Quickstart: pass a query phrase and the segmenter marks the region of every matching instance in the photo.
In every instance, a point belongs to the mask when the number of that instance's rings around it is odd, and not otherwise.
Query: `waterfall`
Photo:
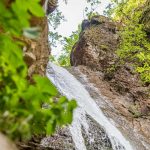
[[[78,108],[74,111],[74,115],[72,124],[69,128],[72,135],[72,137],[76,147],[76,150],[85,150],[87,149],[85,145],[83,136],[82,135],[82,128],[80,127],[84,127],[84,129],[87,135],[91,138],[91,143],[92,141],[92,137],[90,137],[89,131],[89,127],[86,119],[86,115],[88,115],[93,119],[103,128],[107,135],[111,143],[112,147],[113,150],[133,150],[133,149],[129,142],[122,134],[110,121],[103,113],[101,110],[92,98],[88,92],[82,84],[71,74],[65,69],[61,67],[55,65],[49,62],[47,68],[47,76],[53,83],[55,85],[62,95],[64,95],[69,99],[74,99],[76,100],[78,104]]]

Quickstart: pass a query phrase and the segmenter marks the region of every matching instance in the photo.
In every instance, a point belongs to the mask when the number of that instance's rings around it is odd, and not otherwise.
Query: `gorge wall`
[[[103,16],[94,16],[89,22],[88,27],[81,29],[83,29],[80,35],[79,41],[75,44],[72,50],[70,58],[71,58],[71,65],[78,69],[80,73],[83,73],[86,77],[89,83],[93,84],[93,86],[97,88],[101,94],[107,97],[113,105],[120,115],[125,117],[131,125],[131,129],[136,130],[140,135],[141,133],[150,144],[150,96],[149,98],[150,85],[144,85],[140,80],[138,74],[134,72],[134,68],[131,63],[127,62],[123,65],[119,63],[119,59],[117,55],[116,56],[116,51],[119,45],[120,38],[119,37],[119,29],[121,25],[120,23],[115,23],[107,18]],[[83,20],[82,26],[85,25]]]
[[[75,44],[71,53],[71,63],[73,66],[77,66],[81,65],[86,67],[94,72],[101,72],[102,76],[103,76],[103,80],[108,81],[108,82],[111,86],[112,90],[113,90],[124,96],[127,95],[130,100],[132,99],[133,103],[139,107],[137,111],[139,111],[141,115],[148,115],[149,113],[149,106],[150,104],[148,94],[150,87],[149,85],[143,85],[139,78],[138,74],[134,72],[134,68],[131,63],[127,62],[124,64],[119,63],[119,59],[117,55],[116,56],[116,51],[119,44],[119,35],[118,33],[120,24],[118,23],[114,23],[110,20],[107,18],[103,16],[96,16],[91,19],[91,20],[89,28],[86,29],[82,31],[78,42]]]
[[[38,38],[34,40],[24,39],[24,41],[26,44],[26,46],[24,48],[24,59],[26,63],[28,66],[28,75],[29,79],[31,79],[33,74],[39,74],[43,76],[45,76],[45,72],[46,68],[49,58],[51,50],[50,45],[48,41],[48,31],[49,33],[48,24],[48,20],[47,16],[46,16],[42,18],[32,17],[30,23],[31,23],[31,27],[39,27],[40,29],[40,34]],[[58,0],[41,0],[40,2],[44,9],[47,15],[51,13],[55,10],[57,6]]]

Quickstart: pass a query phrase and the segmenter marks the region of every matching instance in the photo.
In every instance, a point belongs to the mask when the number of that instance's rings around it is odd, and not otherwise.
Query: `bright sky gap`
[[[72,31],[76,31],[78,27],[78,26],[82,21],[82,20],[86,19],[84,12],[84,10],[87,5],[87,4],[86,0],[68,0],[67,6],[63,0],[60,0],[59,3],[59,9],[63,14],[65,17],[66,21],[61,23],[61,24],[55,31],[56,33],[56,31],[61,35],[67,37],[71,35]],[[101,4],[98,5],[96,10],[99,14],[103,15],[103,12],[110,2],[110,0],[101,0]],[[52,55],[56,55],[56,56],[60,54],[62,49],[62,47],[59,43],[57,46],[58,47],[52,47]]]

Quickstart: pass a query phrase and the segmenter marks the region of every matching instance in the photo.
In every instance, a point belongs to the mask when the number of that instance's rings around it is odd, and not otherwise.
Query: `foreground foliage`
[[[12,2],[3,0],[1,0],[0,3],[0,131],[14,139],[29,139],[32,134],[50,134],[55,131],[56,126],[71,123],[73,110],[76,106],[76,101],[68,101],[66,97],[61,97],[57,90],[53,85],[47,78],[36,75],[33,78],[33,83],[31,84],[27,79],[27,68],[25,63],[23,60],[23,52],[22,48],[24,44],[19,40],[23,34],[29,37],[36,37],[38,31],[30,29],[30,24],[29,20],[33,16],[39,17],[43,17],[44,13],[42,8],[39,4],[40,0],[33,0],[35,1],[27,0],[16,0]]]

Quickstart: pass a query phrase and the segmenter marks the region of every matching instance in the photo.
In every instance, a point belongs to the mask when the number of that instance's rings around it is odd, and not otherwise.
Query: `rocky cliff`
[[[131,63],[126,62],[123,66],[120,62],[119,64],[119,59],[116,54],[116,52],[119,42],[119,35],[118,33],[120,24],[119,23],[115,23],[103,16],[96,16],[91,19],[89,27],[82,31],[80,37],[79,41],[75,44],[71,53],[71,63],[73,66],[77,66],[81,65],[86,67],[94,72],[98,72],[102,74],[102,76],[103,80],[108,81],[113,91],[118,92],[118,93],[125,96],[125,95],[131,100],[132,98],[133,103],[137,105],[138,105],[140,114],[143,115],[148,115],[149,113],[149,99],[148,94],[150,87],[147,85],[143,86],[139,78],[138,74],[135,74]]]
[[[42,18],[40,18],[32,17],[31,21],[30,22],[32,27],[39,27],[40,31],[40,34],[38,38],[34,40],[24,39],[24,41],[26,44],[26,46],[24,48],[24,59],[28,66],[28,75],[29,79],[31,78],[33,74],[39,74],[43,76],[45,76],[45,72],[51,50],[50,45],[48,41],[48,21],[46,16]],[[56,9],[58,1],[56,0],[40,0],[41,4],[45,10],[45,11],[47,15],[51,13]]]
[[[119,115],[123,116],[132,124],[132,128],[136,130],[141,134],[150,142],[150,96],[149,98],[150,85],[143,85],[140,80],[138,74],[134,72],[133,68],[131,64],[127,62],[124,64],[119,64],[119,59],[116,54],[116,52],[119,42],[119,36],[118,32],[121,25],[120,23],[115,23],[107,18],[103,16],[96,16],[90,19],[87,27],[83,28],[85,22],[83,20],[82,27],[82,31],[80,35],[79,41],[75,44],[71,53],[71,64],[77,68],[87,77],[88,81],[96,87],[102,95],[106,96],[114,106],[119,111]]]
[[[27,43],[25,47],[24,48],[24,59],[27,64],[29,69],[28,70],[28,76],[29,78],[32,77],[32,74],[39,74],[43,76],[45,75],[45,70],[48,60],[50,52],[50,48],[48,44],[48,26],[47,19],[46,17],[44,18],[40,18],[42,19],[36,18],[32,18],[31,22],[32,26],[36,26],[40,27],[41,31],[42,31],[38,39],[34,40],[27,40],[26,43]]]

